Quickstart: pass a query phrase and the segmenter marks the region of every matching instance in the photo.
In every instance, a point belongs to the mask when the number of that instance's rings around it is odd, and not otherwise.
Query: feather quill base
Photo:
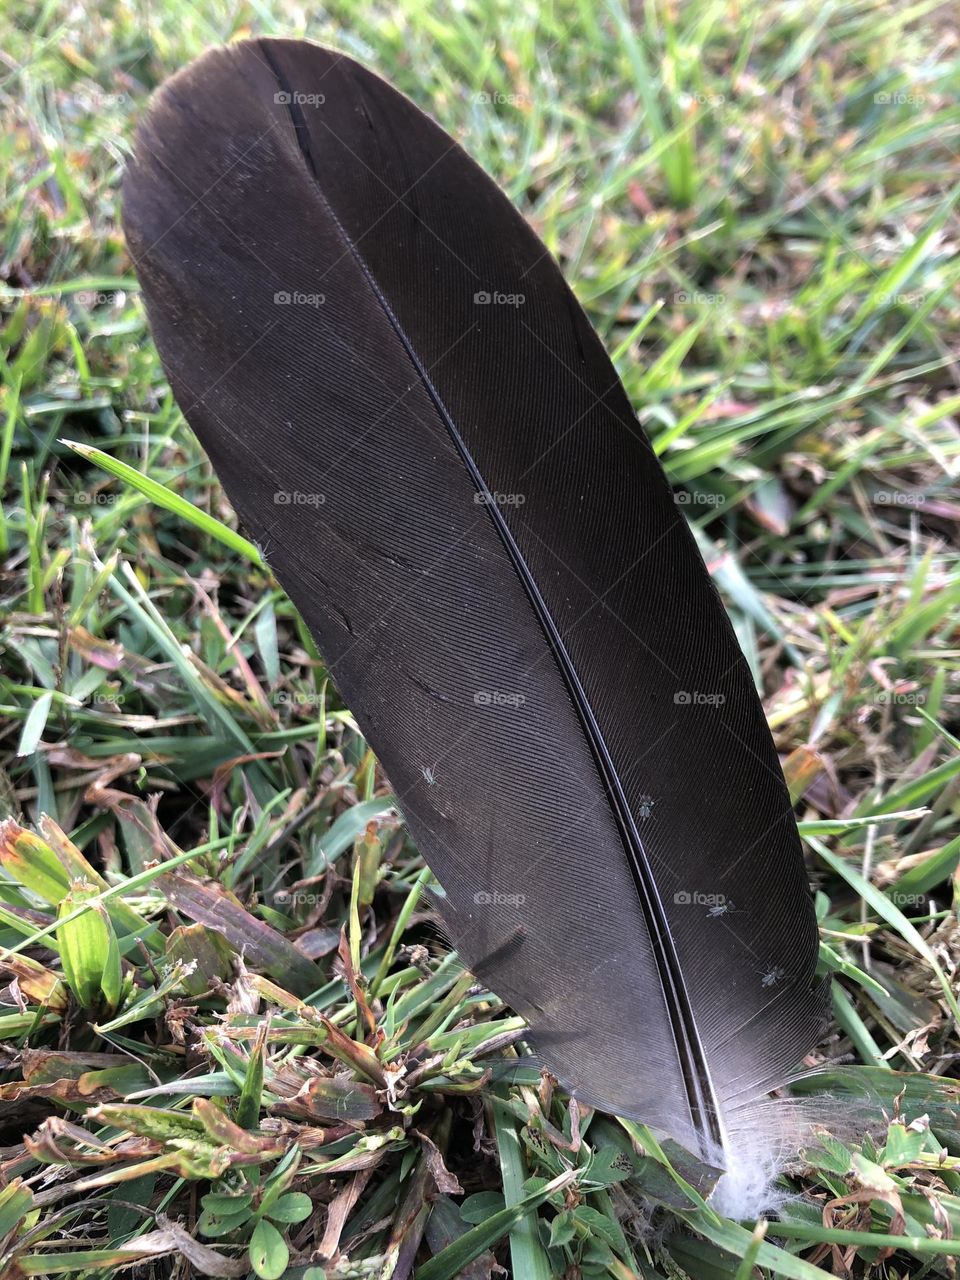
[[[776,1211],[788,1196],[774,1185],[781,1170],[782,1153],[778,1147],[775,1152],[761,1143],[746,1142],[734,1152],[718,1153],[718,1162],[724,1166],[724,1171],[709,1199],[709,1205],[722,1215],[735,1220],[751,1220]]]
[[[795,1161],[801,1148],[816,1140],[817,1131],[823,1130],[832,1110],[827,1099],[815,1095],[804,1099],[785,1097],[763,1099],[739,1114],[723,1148],[709,1152],[710,1162],[724,1170],[709,1198],[710,1206],[726,1217],[739,1221],[754,1220],[763,1215],[773,1214],[792,1198],[791,1193],[776,1184],[786,1165]]]

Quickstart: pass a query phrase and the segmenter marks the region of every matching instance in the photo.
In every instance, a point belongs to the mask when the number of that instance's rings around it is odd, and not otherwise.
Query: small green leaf
[[[837,1139],[825,1132],[817,1133],[815,1144],[804,1149],[804,1158],[810,1167],[843,1176],[851,1169],[852,1157],[850,1150]]]
[[[852,1159],[852,1168],[859,1182],[866,1188],[880,1195],[891,1194],[898,1194],[900,1184],[875,1162],[870,1160],[859,1152],[854,1152]]]
[[[255,1273],[263,1280],[279,1280],[285,1273],[289,1259],[289,1248],[279,1232],[269,1221],[261,1219],[255,1227],[249,1246],[251,1264]]]
[[[622,1253],[626,1253],[628,1246],[622,1230],[616,1218],[608,1216],[588,1205],[581,1204],[573,1212],[573,1216],[578,1226],[586,1228],[591,1235],[602,1239],[613,1248]]]
[[[300,1192],[291,1192],[280,1197],[269,1210],[269,1217],[276,1222],[292,1224],[298,1223],[307,1219],[313,1210],[313,1206],[309,1196]]]
[[[201,1203],[204,1209],[215,1215],[231,1214],[242,1209],[249,1209],[252,1203],[252,1196],[248,1194],[235,1195],[224,1193],[211,1192],[202,1197]]]
[[[98,890],[86,881],[76,881],[59,905],[56,939],[65,978],[78,1001],[88,1011],[101,1005],[101,993],[111,1012],[119,996],[121,976],[117,940],[107,912],[99,903],[84,914],[73,919],[68,919],[78,907],[98,897]],[[112,1006],[110,1001],[111,996],[116,997]]]
[[[292,1180],[298,1168],[302,1154],[298,1145],[294,1144],[284,1156],[271,1171],[269,1181],[271,1185],[280,1185],[284,1188]]]
[[[34,1203],[32,1192],[22,1184],[19,1178],[0,1190],[0,1240],[7,1236],[33,1207]]]
[[[236,1121],[243,1129],[254,1129],[259,1122],[264,1078],[265,1026],[258,1036],[251,1050],[236,1112]]]
[[[272,601],[268,598],[256,618],[254,629],[257,645],[270,687],[276,687],[279,683],[281,674],[276,616]]]
[[[568,1244],[574,1237],[576,1230],[576,1223],[572,1212],[564,1211],[557,1215],[550,1224],[549,1247],[557,1247]]]
[[[4,822],[0,828],[0,864],[9,876],[51,906],[61,902],[70,885],[70,877],[51,849],[39,836],[21,827],[11,819]]]
[[[251,1215],[248,1208],[242,1208],[232,1213],[213,1213],[205,1209],[201,1214],[198,1223],[199,1232],[208,1238],[219,1238],[230,1234],[250,1219]]]
[[[606,1144],[595,1152],[586,1167],[584,1174],[584,1181],[604,1188],[627,1179],[633,1173],[633,1162],[618,1148],[612,1144]]]
[[[300,1148],[295,1144],[279,1163],[275,1166],[265,1184],[259,1210],[259,1216],[272,1216],[273,1209],[295,1177],[301,1158]]]
[[[195,966],[192,972],[183,976],[182,985],[188,995],[201,996],[219,981],[224,981],[230,976],[231,968],[232,950],[222,934],[201,924],[180,925],[170,933],[165,946],[166,958],[172,962],[179,962],[184,965],[191,963]]]
[[[120,1002],[123,978],[118,940],[108,915],[103,906],[96,909],[101,915],[107,930],[108,940],[108,948],[104,963],[100,984],[105,1006],[109,1012],[113,1012]]]
[[[53,693],[49,691],[40,695],[33,704],[23,726],[17,754],[22,757],[32,755],[37,749],[46,725],[53,698]]]
[[[495,1214],[503,1210],[505,1203],[503,1194],[499,1192],[487,1191],[473,1194],[465,1199],[460,1207],[460,1215],[463,1220],[475,1224],[482,1223]]]
[[[889,1127],[886,1144],[878,1158],[884,1168],[897,1168],[918,1161],[926,1144],[927,1128],[923,1123],[914,1128],[908,1128],[901,1122],[892,1122]]]

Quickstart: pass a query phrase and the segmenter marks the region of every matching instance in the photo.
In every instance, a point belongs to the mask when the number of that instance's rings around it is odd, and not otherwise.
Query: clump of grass
[[[301,11],[168,0],[145,14],[117,0],[95,14],[57,3],[4,15],[0,152],[4,207],[0,299],[0,586],[4,610],[0,688],[0,964],[0,1268],[5,1276],[113,1273],[137,1263],[141,1275],[489,1276],[500,1263],[517,1275],[813,1277],[829,1274],[951,1275],[960,1236],[958,960],[957,505],[958,58],[935,6],[740,4],[549,6],[402,3]],[[716,1173],[640,1128],[577,1106],[535,1069],[516,1019],[439,945],[423,892],[427,877],[393,807],[388,783],[330,684],[310,636],[231,515],[163,380],[118,230],[118,186],[132,124],[153,85],[209,44],[252,30],[323,38],[383,71],[454,132],[513,196],[557,256],[609,346],[726,598],[778,740],[818,890],[823,966],[833,977],[834,1019],[814,1059],[832,1106],[857,1122],[819,1134],[784,1174],[789,1197],[775,1222],[734,1224],[706,1204]]]

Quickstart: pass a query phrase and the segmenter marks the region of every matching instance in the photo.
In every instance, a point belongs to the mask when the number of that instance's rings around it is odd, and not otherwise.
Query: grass
[[[281,4],[107,4],[87,10],[51,0],[5,10],[0,70],[2,225],[0,308],[0,585],[4,611],[0,692],[0,940],[5,987],[0,1008],[0,1261],[2,1275],[214,1275],[487,1278],[497,1261],[521,1277],[953,1276],[960,1247],[958,827],[958,575],[960,70],[955,13],[928,0],[892,7],[880,0],[602,3]],[[330,684],[309,635],[234,520],[163,379],[118,228],[118,187],[133,123],[153,86],[205,47],[248,32],[309,34],[380,69],[453,132],[517,202],[561,263],[609,348],[694,526],[763,694],[804,832],[834,992],[834,1021],[810,1063],[824,1067],[831,1127],[783,1175],[790,1198],[775,1221],[734,1224],[705,1203],[714,1174],[638,1127],[577,1108],[526,1062],[521,1023],[439,947],[423,895],[427,876],[392,807],[389,785]]]

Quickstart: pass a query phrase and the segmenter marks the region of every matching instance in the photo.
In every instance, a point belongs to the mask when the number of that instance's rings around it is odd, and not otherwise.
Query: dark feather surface
[[[821,1004],[811,988],[818,936],[790,800],[748,668],[682,515],[605,352],[546,249],[490,179],[412,103],[352,60],[304,42],[264,40],[214,51],[163,86],[142,129],[125,185],[125,226],[160,352],[177,398],[235,505],[316,638],[333,678],[387,771],[417,845],[446,890],[445,916],[465,963],[527,1019],[546,1064],[585,1101],[649,1122],[701,1152],[722,1147],[755,1098],[780,1081],[816,1041]]]

